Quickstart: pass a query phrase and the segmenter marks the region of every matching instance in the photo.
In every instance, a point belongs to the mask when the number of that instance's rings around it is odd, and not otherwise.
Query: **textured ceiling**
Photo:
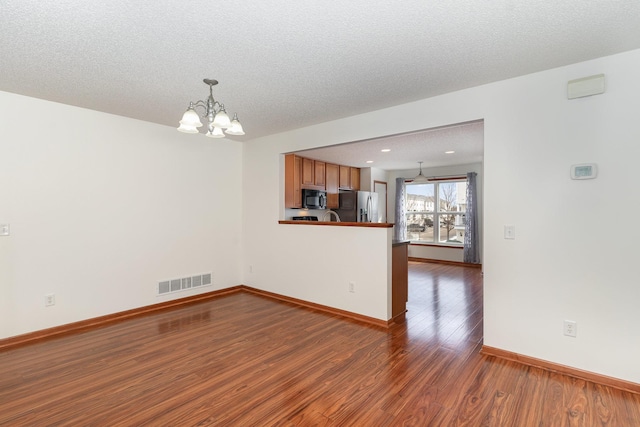
[[[427,168],[463,164],[480,163],[483,159],[484,125],[482,121],[467,123],[410,133],[308,150],[298,152],[299,155],[317,160],[359,167],[373,167],[385,170],[397,170],[418,169],[418,162],[422,161],[422,167]]]
[[[4,0],[0,4],[0,90],[17,93],[176,127],[189,101],[203,99],[208,92],[203,77],[220,80],[213,95],[239,116],[248,135],[233,139],[246,140],[504,79],[640,47],[640,2],[636,0],[480,0],[330,1],[239,1],[117,0],[103,1],[60,0],[56,1]]]

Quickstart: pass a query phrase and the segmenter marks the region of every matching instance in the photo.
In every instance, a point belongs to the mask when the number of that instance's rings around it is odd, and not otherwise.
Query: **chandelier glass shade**
[[[202,126],[201,117],[207,124],[207,129],[206,136],[214,138],[224,138],[225,134],[234,135],[243,135],[245,134],[235,112],[232,121],[226,111],[224,105],[220,103],[213,98],[212,91],[213,86],[219,83],[217,80],[209,79],[203,79],[204,83],[209,85],[209,95],[206,101],[190,102],[189,106],[180,121],[180,125],[176,130],[186,133],[199,133],[198,128]],[[197,109],[201,109],[201,114],[198,113]]]
[[[425,176],[423,175],[422,171],[421,166],[423,162],[421,161],[419,162],[418,162],[420,166],[420,170],[418,175],[417,176],[413,178],[412,183],[428,183],[429,181],[429,179]]]

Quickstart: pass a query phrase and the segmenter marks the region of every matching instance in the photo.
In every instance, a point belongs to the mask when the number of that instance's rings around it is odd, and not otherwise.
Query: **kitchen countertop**
[[[372,223],[350,222],[341,222],[319,221],[293,220],[281,220],[277,222],[280,224],[304,225],[311,226],[338,226],[357,227],[380,228],[392,228],[394,225],[394,223]]]
[[[411,242],[408,240],[393,240],[392,242],[392,246],[408,245]]]

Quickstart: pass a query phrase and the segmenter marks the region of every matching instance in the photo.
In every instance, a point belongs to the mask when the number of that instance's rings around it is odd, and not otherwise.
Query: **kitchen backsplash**
[[[317,216],[318,220],[322,220],[323,215],[329,210],[324,210],[302,209],[285,209],[285,216],[286,220],[291,220],[295,216]]]

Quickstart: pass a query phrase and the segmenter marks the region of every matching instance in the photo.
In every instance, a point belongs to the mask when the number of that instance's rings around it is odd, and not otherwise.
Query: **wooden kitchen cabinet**
[[[351,189],[354,190],[360,190],[360,168],[350,167],[350,181]]]
[[[285,157],[285,208],[302,208],[302,203],[301,187],[302,181],[302,158],[293,154],[287,154]]]
[[[360,169],[353,167],[328,163],[298,156],[294,154],[286,154],[285,159],[285,208],[302,208],[302,189],[326,190],[327,194],[327,209],[339,209],[339,189],[360,190]]]
[[[339,188],[342,189],[351,189],[350,179],[351,179],[350,171],[350,167],[341,165],[339,167]]]
[[[315,173],[314,166],[314,160],[305,158],[301,158],[302,160],[302,171],[301,182],[303,186],[315,186],[314,171]]]
[[[325,162],[315,160],[306,158],[302,158],[302,167],[301,184],[303,189],[310,189],[325,190]]]
[[[360,190],[360,170],[359,168],[340,165],[339,168],[339,188],[347,190]]]
[[[315,186],[322,188],[320,189],[325,189],[326,185],[326,181],[325,172],[326,166],[325,162],[314,160],[314,182]]]
[[[335,164],[331,164],[327,163],[325,167],[326,174],[326,178],[327,204],[328,209],[339,209],[339,166]]]

